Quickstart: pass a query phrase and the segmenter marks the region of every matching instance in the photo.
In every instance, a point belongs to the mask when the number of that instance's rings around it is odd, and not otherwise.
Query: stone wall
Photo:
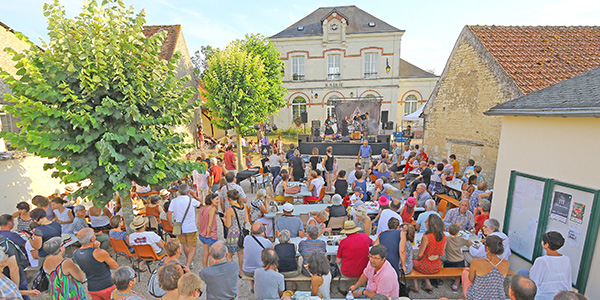
[[[426,151],[432,159],[438,162],[452,154],[456,155],[461,165],[461,173],[465,171],[466,161],[470,158],[474,159],[477,165],[481,165],[483,169],[482,173],[491,186],[494,180],[501,126],[501,118],[486,116],[482,113],[494,106],[512,99],[518,95],[514,88],[514,83],[506,80],[506,75],[496,67],[496,63],[469,30],[465,28],[457,42],[439,82],[431,97],[430,101],[425,110],[425,128],[424,143]]]

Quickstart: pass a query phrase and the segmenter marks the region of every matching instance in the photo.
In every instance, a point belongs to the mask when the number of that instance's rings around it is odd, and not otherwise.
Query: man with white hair
[[[211,247],[210,252],[213,263],[210,267],[203,268],[200,272],[200,277],[206,284],[206,299],[235,299],[237,295],[237,284],[239,272],[237,263],[233,261],[229,262],[226,261],[226,257],[227,249],[223,241],[216,241]]]
[[[384,183],[384,179],[380,178],[375,181],[375,183],[374,187],[369,190],[368,192],[370,192],[372,201],[377,201],[382,194],[383,194],[385,190],[390,189],[394,190],[393,191],[393,192],[397,192],[398,190],[399,189],[390,184],[386,183]]]
[[[198,238],[196,222],[196,213],[195,208],[199,208],[202,204],[202,203],[192,198],[193,193],[187,184],[183,184],[179,186],[179,196],[172,200],[168,208],[167,219],[170,223],[177,222],[181,222],[181,234],[178,238],[182,245],[187,260],[186,267],[191,268],[192,263],[194,258],[198,242]]]
[[[501,259],[508,260],[511,253],[509,242],[507,235],[500,231],[500,224],[498,220],[494,219],[487,219],[482,226],[482,230],[484,237],[495,235],[499,237],[503,240],[504,252],[498,256]],[[479,245],[479,248],[474,245],[469,247],[469,252],[473,258],[484,258],[487,254],[483,245]]]
[[[424,233],[427,231],[427,227],[425,223],[425,222],[429,217],[429,215],[434,214],[439,215],[435,209],[435,201],[431,199],[425,201],[424,206],[426,211],[420,214],[417,220],[416,228],[415,228],[418,233]]]
[[[111,294],[115,286],[112,281],[111,276],[111,269],[115,270],[119,267],[116,261],[110,255],[107,251],[99,248],[100,244],[96,239],[94,232],[90,227],[79,231],[77,237],[82,246],[73,252],[73,259],[79,266],[86,276],[88,284],[88,289],[89,293],[93,299],[111,299]]]
[[[421,184],[418,184],[416,189],[413,195],[417,200],[417,202],[418,206],[422,207],[424,206],[426,201],[432,199],[432,197],[427,190],[427,186],[423,183],[419,183]]]
[[[444,221],[447,230],[451,224],[457,224],[460,228],[460,230],[470,230],[474,228],[475,223],[473,215],[469,210],[470,203],[469,199],[462,199],[460,202],[459,207],[453,208],[448,211],[445,216]]]

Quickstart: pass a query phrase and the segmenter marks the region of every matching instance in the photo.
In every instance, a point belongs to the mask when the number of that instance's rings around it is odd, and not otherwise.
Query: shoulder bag
[[[189,198],[188,206],[187,207],[183,217],[181,221],[179,222],[174,222],[173,227],[173,235],[178,236],[182,234],[182,224],[186,217],[190,207],[191,203],[191,198]]]
[[[237,242],[240,249],[243,249],[244,247],[244,242],[245,236],[249,235],[249,231],[244,227],[241,226],[239,220],[236,210],[236,206],[232,206],[232,208],[234,211],[235,216],[240,232],[240,234]]]

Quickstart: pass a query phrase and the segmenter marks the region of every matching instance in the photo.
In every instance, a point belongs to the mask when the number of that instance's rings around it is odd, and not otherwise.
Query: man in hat
[[[146,231],[146,226],[148,222],[147,218],[140,216],[135,216],[129,227],[136,232],[129,235],[129,245],[142,245],[149,244],[157,254],[159,256],[165,253],[164,246],[164,242],[155,232],[151,231]]]
[[[163,201],[163,204],[164,202],[169,200],[170,192],[166,189],[161,189],[159,194],[161,198],[161,201]]]
[[[282,208],[284,214],[276,219],[275,224],[276,236],[279,236],[280,231],[287,229],[290,233],[290,238],[299,237],[304,238],[304,232],[302,220],[298,217],[291,215],[294,209],[293,205],[289,203],[285,203]]]
[[[359,278],[361,275],[368,262],[369,247],[372,245],[372,241],[370,237],[364,233],[358,233],[362,228],[357,227],[354,221],[345,221],[343,230],[340,232],[348,236],[340,242],[336,258],[336,263],[341,264],[340,269],[343,276],[351,278]]]

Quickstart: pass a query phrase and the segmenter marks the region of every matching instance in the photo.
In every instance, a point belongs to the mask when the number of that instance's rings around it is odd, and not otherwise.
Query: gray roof
[[[485,112],[486,115],[536,116],[589,117],[600,117],[600,73],[600,67],[589,71],[534,92],[496,106]]]
[[[440,77],[432,73],[426,71],[408,62],[403,59],[400,59],[400,77],[403,78],[414,78],[435,77]]]
[[[325,7],[319,8],[310,14],[278,33],[269,38],[285,38],[294,37],[323,36],[322,22],[331,12],[336,12],[340,15],[348,20],[348,24],[346,34],[372,33],[379,32],[405,32],[393,26],[392,26],[355,6]],[[376,26],[372,27],[368,26],[369,22],[374,22]],[[304,30],[298,30],[299,27],[304,27]]]

